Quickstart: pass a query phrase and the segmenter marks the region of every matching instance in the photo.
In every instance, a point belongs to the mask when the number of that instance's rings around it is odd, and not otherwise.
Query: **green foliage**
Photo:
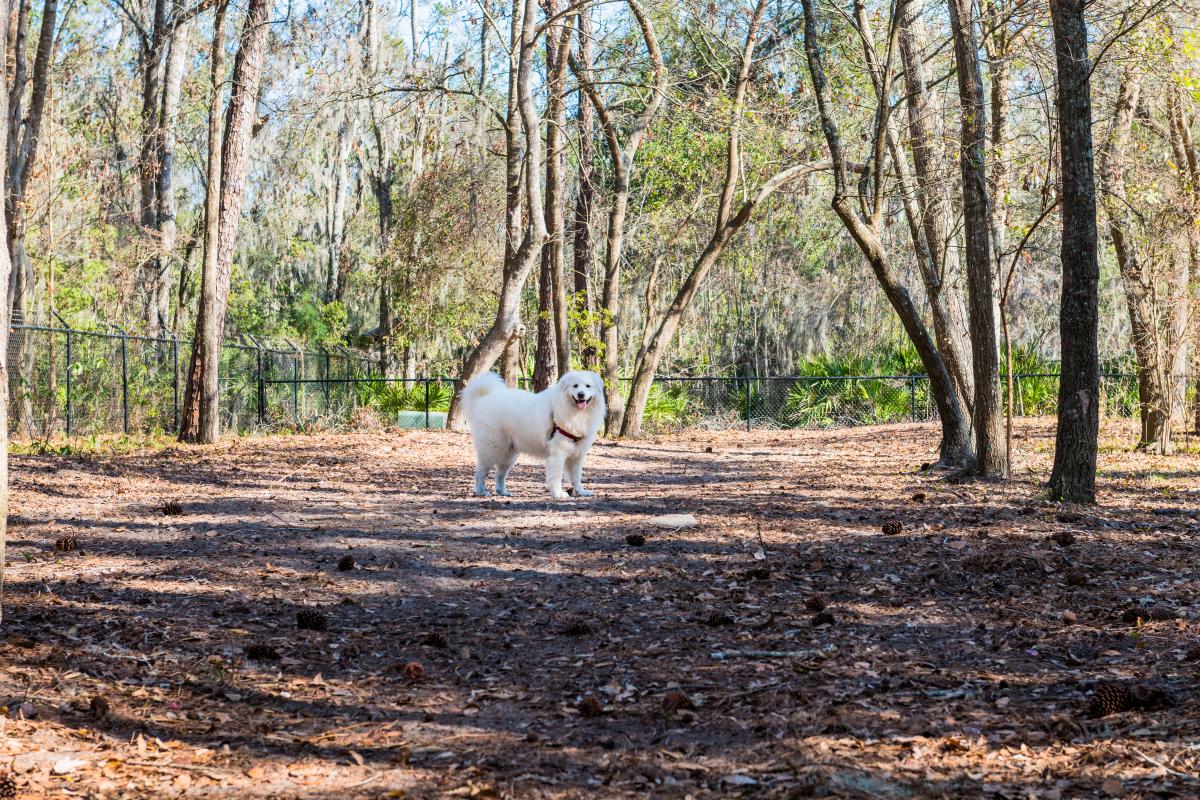
[[[689,397],[686,387],[679,385],[664,388],[658,384],[653,384],[648,394],[642,421],[652,428],[678,427],[686,423],[688,416]]]
[[[444,412],[448,411],[453,394],[453,387],[450,383],[434,382],[409,382],[380,380],[358,383],[358,405],[374,407],[385,418],[394,420],[399,411],[421,411]],[[425,403],[428,395],[428,409]]]

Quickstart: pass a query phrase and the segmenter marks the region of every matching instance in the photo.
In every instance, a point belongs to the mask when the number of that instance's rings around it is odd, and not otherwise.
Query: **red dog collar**
[[[552,439],[555,433],[558,433],[569,439],[574,443],[579,442],[583,437],[575,435],[563,429],[555,423],[553,428],[548,438]]]

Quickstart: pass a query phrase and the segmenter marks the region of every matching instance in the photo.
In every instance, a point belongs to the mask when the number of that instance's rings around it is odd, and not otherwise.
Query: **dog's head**
[[[602,402],[603,394],[603,385],[601,379],[596,373],[589,371],[572,371],[563,375],[558,382],[559,389],[566,397],[569,405],[579,412],[589,409]]]

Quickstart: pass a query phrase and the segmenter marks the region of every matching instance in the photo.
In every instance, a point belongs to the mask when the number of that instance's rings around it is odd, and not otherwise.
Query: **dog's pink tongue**
[[[577,406],[579,409],[583,409],[587,407],[588,404],[587,401],[577,401]]]

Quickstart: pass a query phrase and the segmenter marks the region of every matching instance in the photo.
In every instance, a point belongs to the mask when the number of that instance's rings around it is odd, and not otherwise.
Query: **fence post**
[[[911,422],[917,422],[916,399],[916,377],[909,375],[910,401],[910,406]]]
[[[425,416],[425,426],[426,430],[429,430],[431,426],[430,417],[430,388],[429,377],[424,377],[424,394]]]
[[[745,379],[745,392],[746,414],[746,430],[748,433],[751,429],[751,420],[752,410],[751,405],[752,401],[751,388],[751,377],[747,376]]]
[[[299,368],[301,356],[298,354],[294,356],[293,369],[293,391],[294,417],[297,424],[299,424],[300,420],[299,389]]]
[[[325,367],[324,374],[325,415],[329,416],[331,405],[331,383],[330,385],[331,376],[330,372],[331,366],[330,356],[327,348],[323,345],[319,345],[323,354]]]
[[[72,389],[72,375],[73,347],[72,328],[66,327],[66,374],[65,379],[66,401],[66,436],[72,436],[73,414]]]
[[[127,336],[125,331],[121,329],[121,356],[122,378],[122,398],[123,420],[123,431],[127,436],[129,429],[128,377]]]
[[[257,401],[258,421],[260,425],[265,424],[265,401],[266,397],[265,388],[264,363],[262,347],[256,342],[256,365]]]

